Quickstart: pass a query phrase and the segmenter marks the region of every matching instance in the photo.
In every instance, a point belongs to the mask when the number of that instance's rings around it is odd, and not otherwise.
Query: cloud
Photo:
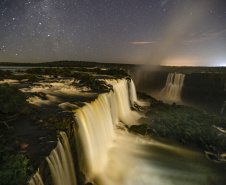
[[[182,41],[185,43],[197,43],[206,41],[210,39],[211,38],[205,37],[200,37],[202,38],[198,38]]]
[[[198,43],[210,40],[214,38],[214,37],[218,37],[226,35],[226,29],[221,29],[223,30],[220,30],[212,32],[206,32],[202,34],[199,36],[198,36],[194,33],[188,35],[193,37],[194,38],[189,38],[184,40],[184,41],[181,42],[186,43]]]
[[[130,42],[130,44],[138,45],[149,44],[155,44],[157,42],[153,41],[151,42],[147,41],[149,42],[145,41],[147,42]]]
[[[206,33],[206,35],[211,36],[215,36],[226,35],[226,29],[223,29],[221,30],[209,33]]]

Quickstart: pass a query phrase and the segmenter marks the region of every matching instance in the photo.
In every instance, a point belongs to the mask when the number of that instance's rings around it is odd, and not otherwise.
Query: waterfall
[[[139,101],[137,98],[136,88],[134,83],[132,79],[131,80],[129,85],[130,89],[130,99],[131,105],[133,108],[135,104],[138,104],[140,106],[148,106],[151,104],[147,103],[149,102]]]
[[[137,121],[140,116],[137,112],[131,111],[130,104],[130,98],[128,88],[128,81],[124,79],[124,80],[119,81],[118,83],[113,86],[114,92],[115,93],[111,96],[116,96],[115,98],[113,97],[113,99],[115,99],[117,103],[118,107],[117,109],[118,115],[119,120],[127,124],[128,125],[132,125],[137,124]]]
[[[202,162],[201,155],[197,153],[181,148],[158,142],[153,139],[148,138],[129,133],[124,129],[120,123],[121,120],[127,124],[137,124],[137,120],[140,115],[135,112],[130,110],[128,87],[127,80],[119,80],[118,83],[113,85],[113,91],[107,94],[101,94],[94,102],[88,103],[83,107],[76,110],[75,118],[79,127],[78,131],[83,151],[82,156],[86,166],[82,169],[86,174],[87,179],[96,183],[94,184],[105,185],[146,185],[151,184],[166,185],[180,184],[189,185],[196,184],[198,185],[205,184],[208,167],[205,167],[206,161]],[[190,160],[183,160],[185,155]]]
[[[140,116],[136,111],[131,111],[128,87],[128,80],[119,80],[113,86],[112,92],[99,95],[97,99],[81,108],[76,110],[75,118],[78,124],[78,131],[82,152],[78,150],[81,156],[80,160],[85,163],[81,170],[86,173],[87,177],[95,182],[94,184],[105,185],[146,185],[150,184],[167,185],[181,184],[185,185],[189,185],[198,184],[196,185],[207,184],[210,176],[212,179],[219,178],[214,174],[222,171],[217,171],[210,165],[206,161],[202,154],[174,145],[169,145],[169,141],[158,141],[148,137],[130,133],[123,127],[121,121],[129,125],[136,124]],[[76,185],[76,182],[70,148],[66,134],[61,132],[61,138],[58,142],[57,147],[51,152],[50,156],[46,158],[52,174],[54,185]],[[225,180],[221,180],[222,183],[214,182],[216,184],[224,184]],[[34,183],[30,185],[38,185]]]
[[[39,171],[37,171],[32,177],[28,183],[30,185],[44,185],[41,177],[39,173]]]
[[[114,86],[114,92],[102,94],[94,101],[77,110],[76,111],[76,120],[79,125],[79,135],[81,139],[82,144],[85,155],[85,159],[87,166],[89,175],[93,177],[97,174],[101,174],[106,167],[109,161],[108,151],[112,147],[115,136],[115,128],[119,121],[123,121],[127,124],[137,124],[137,121],[140,115],[130,109],[129,97],[127,80],[121,80],[116,84]]]
[[[181,102],[181,93],[185,77],[185,74],[175,73],[169,73],[167,77],[166,83],[165,87],[161,90],[160,94],[162,99],[166,101],[173,102]]]
[[[66,133],[60,131],[61,141],[59,139],[57,146],[46,159],[49,165],[52,176],[53,181],[54,185],[77,185],[73,161],[70,147],[68,139]]]
[[[131,78],[130,87],[130,97],[131,105],[134,106],[134,103],[138,102],[137,101],[137,97],[136,90],[133,80]]]

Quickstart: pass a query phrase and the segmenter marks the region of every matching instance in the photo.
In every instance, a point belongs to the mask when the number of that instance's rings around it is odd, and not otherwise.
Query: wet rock
[[[143,124],[139,125],[132,125],[129,129],[130,132],[133,132],[138,134],[145,135],[147,134],[148,125],[146,124]]]
[[[90,182],[89,182],[84,185],[94,185]]]

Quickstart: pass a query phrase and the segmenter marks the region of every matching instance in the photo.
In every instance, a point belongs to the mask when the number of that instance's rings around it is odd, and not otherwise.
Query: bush
[[[149,111],[144,115],[147,116],[150,123],[150,128],[154,130],[161,136],[175,139],[180,142],[184,144],[194,144],[201,148],[205,150],[209,150],[226,151],[226,142],[225,138],[217,136],[219,135],[217,130],[212,125],[216,125],[220,127],[225,127],[225,118],[210,114],[204,111],[200,111],[193,108],[174,104],[172,105],[167,104],[160,102],[155,102],[154,106],[151,106],[152,110]]]
[[[31,69],[27,69],[26,72],[29,74],[43,74],[43,69],[41,68],[29,68]]]
[[[18,87],[11,86],[7,83],[5,83],[0,85],[0,112],[7,113],[25,113],[28,109],[29,104],[28,103],[26,100],[26,95],[17,88]]]
[[[144,124],[140,125],[132,125],[129,129],[130,132],[139,133],[137,134],[146,135],[147,133],[148,125],[147,124]]]
[[[4,78],[12,76],[12,72],[8,70],[3,71],[5,70],[0,70],[0,79],[4,79]]]
[[[34,75],[33,75],[28,78],[28,82],[32,83],[37,82],[39,81],[38,77]]]
[[[21,154],[17,155],[10,155],[5,146],[4,148],[1,144],[0,149],[1,147],[0,154],[0,184],[3,185],[16,185],[27,184],[28,181],[30,177],[29,173],[30,173],[32,169],[28,164],[29,161],[27,157]]]

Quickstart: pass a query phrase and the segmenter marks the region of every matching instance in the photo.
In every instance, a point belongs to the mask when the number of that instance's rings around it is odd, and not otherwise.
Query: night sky
[[[70,60],[125,63],[148,64],[177,65],[187,65],[185,66],[197,65],[226,66],[226,0],[0,0],[0,62],[43,62],[65,60]]]

